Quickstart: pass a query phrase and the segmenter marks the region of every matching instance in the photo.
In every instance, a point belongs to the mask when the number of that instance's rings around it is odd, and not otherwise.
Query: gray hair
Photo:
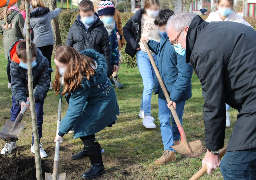
[[[174,15],[170,17],[167,23],[167,28],[168,30],[171,26],[175,31],[180,31],[185,28],[190,26],[191,23],[193,19],[196,15],[195,13],[181,12],[183,13],[179,13]]]

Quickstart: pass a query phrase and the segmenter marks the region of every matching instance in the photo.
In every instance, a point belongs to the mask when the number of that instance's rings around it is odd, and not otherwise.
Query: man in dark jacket
[[[204,109],[205,134],[206,146],[208,150],[203,160],[203,165],[207,165],[209,175],[213,169],[220,165],[221,171],[224,179],[256,179],[256,119],[256,110],[255,106],[256,102],[256,58],[256,33],[252,28],[239,23],[229,22],[213,22],[209,24],[193,13],[182,13],[171,17],[168,23],[168,31],[169,39],[172,44],[180,43],[182,48],[186,49],[186,61],[190,62],[199,78],[201,83],[203,96],[205,100]],[[220,164],[220,158],[218,152],[224,145],[225,133],[225,102],[239,111],[227,149],[227,153]]]
[[[26,40],[22,40],[14,43],[10,50],[9,54],[10,62],[11,60],[11,65],[12,101],[11,116],[10,120],[14,122],[21,109],[25,106],[30,107],[25,103],[28,99],[28,84],[27,65],[26,61],[27,57],[26,50]],[[39,137],[39,142],[42,135],[43,113],[44,115],[43,108],[44,100],[46,97],[49,89],[50,83],[49,70],[49,65],[48,61],[42,54],[39,49],[37,49],[34,43],[31,44],[32,60],[32,65],[33,85],[36,89],[34,93],[36,113],[37,115],[37,125]],[[5,147],[2,149],[1,154],[10,154],[12,150],[16,148],[16,142],[9,142],[11,143],[6,143]],[[40,153],[42,159],[48,156],[40,143]],[[34,140],[32,136],[31,152],[35,154],[34,145]]]
[[[86,49],[93,49],[98,52],[104,55],[108,68],[108,73],[109,77],[112,74],[110,65],[110,61],[111,55],[109,43],[108,33],[103,23],[99,18],[94,12],[94,8],[93,3],[89,0],[84,0],[80,2],[79,6],[79,10],[80,16],[79,14],[76,21],[75,19],[75,22],[71,27],[68,34],[66,42],[66,45],[72,47],[78,51],[79,52],[80,52]]]

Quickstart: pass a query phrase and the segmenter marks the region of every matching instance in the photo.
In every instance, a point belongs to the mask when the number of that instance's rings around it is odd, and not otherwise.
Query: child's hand
[[[141,41],[143,41],[144,39],[144,41],[148,42],[148,38],[146,37],[141,37]]]
[[[117,40],[120,41],[120,36],[118,32],[116,33],[117,37]]]
[[[23,109],[23,107],[27,107],[26,111],[29,109],[30,105],[26,104],[27,103],[23,101],[20,103],[21,109]],[[29,99],[28,98],[28,100],[29,100]]]
[[[176,103],[171,101],[167,104],[167,105],[169,109],[171,105],[172,106],[176,109]]]
[[[54,143],[55,142],[59,141],[61,144],[63,141],[63,137],[62,137],[58,135],[55,137]]]
[[[113,72],[116,72],[117,70],[117,65],[114,65],[113,68]]]

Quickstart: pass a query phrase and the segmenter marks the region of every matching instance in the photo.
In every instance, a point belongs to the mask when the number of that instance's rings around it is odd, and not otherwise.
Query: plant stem
[[[36,171],[36,179],[38,180],[42,180],[42,176],[41,161],[39,149],[39,138],[38,134],[37,123],[35,107],[35,103],[33,89],[33,81],[32,70],[31,59],[32,61],[31,52],[31,37],[30,18],[30,6],[29,1],[26,1],[26,51],[27,55],[28,77],[28,87],[29,91],[30,107],[31,114],[32,120],[32,124],[34,140],[35,157]]]

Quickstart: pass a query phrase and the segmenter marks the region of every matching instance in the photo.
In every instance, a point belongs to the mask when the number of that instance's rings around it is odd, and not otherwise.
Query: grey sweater
[[[53,33],[51,24],[51,20],[55,18],[60,14],[61,10],[60,8],[57,8],[53,11],[49,11],[49,8],[36,8],[32,10],[30,14],[31,16],[31,27],[33,31],[34,35],[34,37],[33,41],[36,45],[37,47],[41,47],[55,44],[54,34]]]

